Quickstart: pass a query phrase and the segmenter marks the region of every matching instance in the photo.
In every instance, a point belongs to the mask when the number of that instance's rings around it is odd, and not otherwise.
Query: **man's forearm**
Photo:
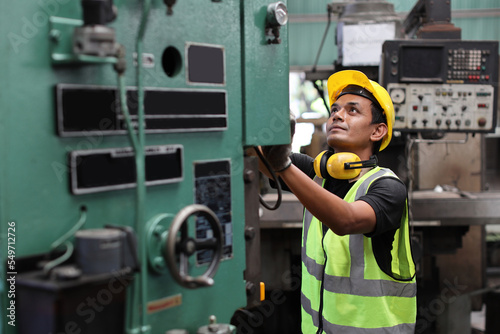
[[[348,203],[339,197],[331,193],[319,185],[295,166],[293,165],[279,175],[302,204],[318,219],[327,226],[335,233],[340,235],[360,233],[368,233],[374,230],[376,222],[375,213],[369,204],[363,201],[357,201],[353,203]]]

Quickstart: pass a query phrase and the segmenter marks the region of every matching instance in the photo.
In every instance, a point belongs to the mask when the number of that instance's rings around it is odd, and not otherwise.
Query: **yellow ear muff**
[[[314,159],[313,165],[315,172],[317,176],[325,179],[331,177],[338,179],[352,179],[356,177],[360,174],[360,170],[361,166],[356,169],[345,169],[345,163],[352,163],[361,161],[359,157],[356,154],[348,152],[342,152],[333,154],[331,151],[323,151]]]

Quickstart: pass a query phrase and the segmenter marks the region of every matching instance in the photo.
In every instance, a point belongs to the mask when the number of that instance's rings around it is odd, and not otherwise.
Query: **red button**
[[[414,105],[413,108],[414,111],[418,110],[418,106],[416,105]]]

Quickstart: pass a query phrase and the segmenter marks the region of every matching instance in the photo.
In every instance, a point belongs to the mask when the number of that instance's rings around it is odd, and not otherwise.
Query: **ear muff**
[[[326,179],[331,177],[337,179],[352,179],[356,177],[360,174],[362,168],[373,167],[377,166],[378,161],[376,156],[373,156],[368,160],[361,161],[359,157],[354,153],[346,152],[334,153],[330,151],[323,151],[314,159],[313,165],[316,175],[321,178]]]

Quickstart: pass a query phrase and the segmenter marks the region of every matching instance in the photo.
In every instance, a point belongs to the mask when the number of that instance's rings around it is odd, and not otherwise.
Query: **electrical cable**
[[[51,244],[51,250],[54,250],[64,243],[72,236],[85,224],[87,216],[86,213],[86,208],[82,206],[80,213],[80,217],[76,224],[67,232]]]
[[[331,111],[327,101],[326,100],[324,96],[324,90],[317,85],[316,81],[312,81],[313,85],[317,91],[320,96],[327,111],[328,115],[332,114],[331,113]]]
[[[331,22],[331,16],[332,12],[329,7],[328,10],[328,19],[326,28],[323,35],[321,43],[312,68],[311,72],[315,73],[318,61],[327,36]],[[328,114],[330,114],[330,108],[324,96],[324,92],[323,89],[318,86],[315,81],[312,81],[313,85],[318,92],[327,110]]]
[[[272,211],[277,209],[280,207],[282,200],[282,190],[280,182],[277,176],[267,160],[260,151],[259,147],[254,147],[255,150],[258,156],[261,160],[271,175],[276,184],[276,186],[278,197],[274,206],[270,206],[263,198],[259,193],[259,200],[262,205],[267,209]]]
[[[328,33],[329,28],[331,23],[331,10],[328,10],[328,20],[326,28],[321,41],[320,47],[318,50],[315,61],[313,65],[312,70],[313,73],[316,72],[316,67],[319,60],[319,57],[321,53],[326,37]]]
[[[46,275],[54,268],[69,259],[73,253],[74,247],[72,243],[67,240],[70,238],[85,224],[87,216],[86,213],[86,208],[82,206],[80,213],[80,217],[76,224],[72,228],[51,244],[51,252],[64,244],[66,246],[66,250],[64,254],[57,258],[49,262],[44,265],[43,270]]]
[[[69,259],[73,253],[74,247],[72,243],[68,241],[65,241],[64,244],[66,246],[66,250],[64,254],[57,258],[45,264],[43,268],[44,274],[47,275],[54,268]]]

